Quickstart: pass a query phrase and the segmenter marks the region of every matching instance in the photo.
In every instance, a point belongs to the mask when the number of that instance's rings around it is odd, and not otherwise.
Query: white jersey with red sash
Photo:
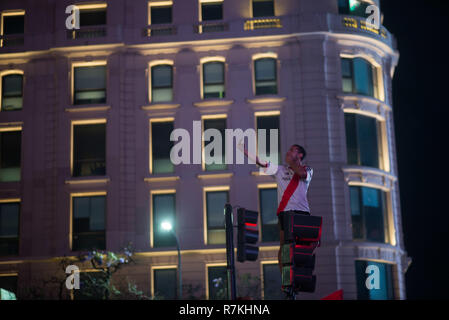
[[[313,169],[307,166],[305,167],[307,174],[306,178],[302,180],[291,168],[285,166],[279,165],[275,176],[278,187],[278,207],[277,214],[283,211],[298,210],[308,212],[310,212],[307,197],[307,191],[313,175]],[[267,170],[272,165],[268,164]]]

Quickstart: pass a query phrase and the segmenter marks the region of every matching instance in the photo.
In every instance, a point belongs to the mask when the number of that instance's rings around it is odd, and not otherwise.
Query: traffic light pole
[[[236,300],[236,289],[235,272],[234,249],[233,226],[233,210],[231,204],[225,204],[225,219],[226,241],[227,268],[227,280],[228,298],[231,300]]]

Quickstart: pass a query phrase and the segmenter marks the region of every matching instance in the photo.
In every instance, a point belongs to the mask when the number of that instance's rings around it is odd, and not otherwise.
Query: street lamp
[[[181,260],[181,255],[179,243],[178,239],[175,232],[174,231],[171,223],[167,221],[165,221],[161,223],[161,228],[165,231],[171,232],[175,239],[178,253],[178,268],[179,272],[178,276],[179,282],[178,295],[178,299],[181,300],[182,298],[182,279]]]

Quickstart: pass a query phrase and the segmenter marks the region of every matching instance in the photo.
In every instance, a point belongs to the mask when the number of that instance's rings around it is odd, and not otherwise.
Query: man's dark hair
[[[301,146],[297,144],[292,145],[297,148],[298,148],[300,154],[301,152],[303,155],[301,159],[301,162],[306,156],[306,150]]]

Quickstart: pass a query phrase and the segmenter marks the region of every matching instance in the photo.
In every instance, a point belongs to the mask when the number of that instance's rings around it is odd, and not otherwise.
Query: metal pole
[[[178,279],[179,283],[178,294],[178,300],[182,300],[182,279],[181,260],[181,255],[179,242],[175,232],[172,229],[172,232],[175,238],[177,247],[178,255]]]
[[[227,267],[227,281],[228,295],[228,299],[232,300],[236,300],[236,288],[235,275],[234,252],[233,225],[233,215],[232,206],[229,204],[225,204],[225,219],[226,241]]]

